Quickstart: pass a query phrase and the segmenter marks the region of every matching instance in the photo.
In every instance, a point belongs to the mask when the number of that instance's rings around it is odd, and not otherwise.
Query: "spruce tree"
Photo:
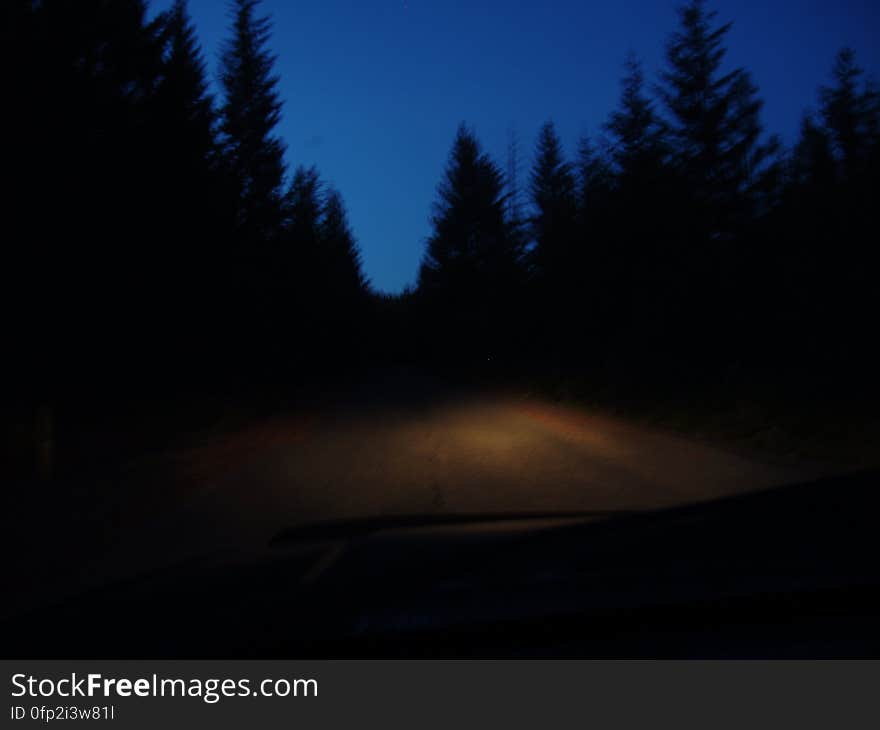
[[[423,286],[431,290],[475,294],[488,286],[508,280],[519,267],[521,253],[510,236],[505,211],[504,179],[496,164],[483,152],[477,138],[462,124],[458,130],[443,180],[438,188],[438,197],[431,220],[433,229],[420,270],[420,280]]]
[[[458,355],[480,357],[488,350],[500,348],[507,340],[507,330],[516,318],[511,308],[522,283],[522,255],[519,238],[512,233],[505,211],[506,201],[503,176],[495,163],[485,154],[473,133],[462,124],[456,135],[431,219],[433,228],[419,272],[419,290],[436,330],[437,341],[458,349]]]
[[[759,117],[761,103],[748,73],[742,67],[724,72],[722,67],[726,52],[724,40],[732,24],[714,25],[716,13],[706,10],[704,0],[691,0],[679,10],[680,28],[670,37],[666,52],[668,68],[662,75],[661,93],[670,117],[670,130],[677,166],[686,189],[690,233],[700,239],[730,237],[749,215],[748,196],[755,179],[776,147],[775,142],[762,143]]]
[[[835,179],[836,172],[832,141],[829,132],[809,113],[805,113],[802,118],[798,140],[792,152],[790,163],[790,179],[794,186],[805,192],[810,191],[819,195],[819,191],[829,191]]]
[[[656,112],[653,102],[646,96],[642,64],[635,55],[629,55],[625,62],[625,74],[621,83],[621,94],[618,108],[612,113],[605,129],[611,136],[611,156],[615,166],[615,172],[623,186],[642,185],[649,182],[656,182],[662,171],[667,153],[665,138],[667,128]]]
[[[215,132],[215,114],[212,97],[208,92],[203,56],[184,0],[176,0],[166,15],[160,18],[160,33],[164,48],[160,82],[157,87],[153,111],[154,127],[158,136],[157,159],[165,169],[167,179],[157,191],[166,213],[168,232],[167,239],[187,260],[190,275],[194,275],[199,256],[195,250],[200,244],[215,246],[223,215],[218,209],[222,192],[218,170],[219,153]]]
[[[160,230],[153,243],[152,262],[166,284],[156,302],[156,313],[164,313],[166,332],[178,331],[179,347],[191,342],[194,323],[202,314],[205,301],[213,301],[215,308],[222,305],[222,290],[214,289],[227,247],[219,245],[228,235],[235,221],[229,212],[233,206],[221,176],[213,100],[208,91],[204,59],[184,0],[175,0],[170,9],[155,20],[162,50],[160,75],[151,107],[151,126],[154,136],[153,158],[164,179],[156,182],[153,198],[155,209],[154,217]],[[198,329],[204,333],[208,328],[203,322]]]
[[[314,166],[310,167],[299,166],[295,171],[285,197],[286,230],[293,245],[301,250],[312,250],[318,246],[318,235],[321,212],[322,183],[318,171]]]
[[[277,284],[283,289],[290,288],[292,297],[304,307],[309,307],[317,300],[326,283],[325,268],[320,249],[320,227],[322,212],[322,183],[316,167],[297,166],[283,201],[284,220],[282,245],[275,251],[280,264],[273,276],[282,278]]]
[[[171,154],[181,165],[188,164],[205,170],[212,164],[216,151],[216,142],[214,133],[215,117],[212,98],[208,91],[204,61],[187,8],[186,0],[176,0],[163,20],[162,36],[166,45],[162,68],[162,78],[157,91],[157,99],[169,137],[164,141],[175,146]]]
[[[863,71],[857,64],[853,50],[845,47],[837,55],[833,70],[833,86],[823,87],[820,92],[822,118],[839,163],[841,180],[854,180],[865,172],[872,159],[872,154],[880,139],[880,109],[876,90],[862,81]]]
[[[632,54],[626,58],[619,103],[605,125],[609,138],[609,156],[614,176],[613,191],[607,210],[606,243],[603,260],[605,274],[601,289],[610,326],[617,331],[628,329],[630,342],[658,334],[654,331],[634,333],[629,330],[634,326],[642,327],[649,322],[656,322],[662,294],[669,286],[670,272],[666,270],[674,242],[670,233],[670,194],[674,181],[667,166],[668,148],[665,136],[667,130],[646,93],[641,62]]]
[[[348,306],[361,297],[367,291],[367,283],[362,271],[361,255],[349,224],[346,208],[341,195],[335,188],[329,188],[325,196],[319,231],[320,244],[328,265],[328,278],[335,295]]]
[[[278,78],[273,72],[275,57],[267,48],[270,34],[270,20],[266,17],[257,17],[258,0],[234,0],[232,7],[232,36],[224,45],[221,56],[220,80],[225,94],[220,126],[225,156],[238,192],[238,223],[246,243],[268,242],[278,235],[282,220],[282,187],[285,169],[283,143],[273,132],[280,119],[282,104],[277,90]]]
[[[574,245],[577,204],[576,180],[570,163],[565,160],[560,141],[552,122],[548,122],[541,129],[537,144],[536,157],[531,176],[531,196],[535,213],[532,219],[533,239],[535,243],[533,260],[538,278],[551,290],[566,285],[565,281],[572,270],[572,249]]]
[[[821,110],[826,138],[830,141],[837,171],[835,184],[826,194],[829,210],[822,256],[829,257],[830,250],[836,253],[822,272],[828,283],[829,309],[837,312],[836,332],[850,334],[846,347],[853,352],[867,347],[862,333],[872,326],[880,305],[880,290],[876,280],[880,257],[880,248],[876,244],[877,192],[880,187],[880,101],[876,88],[862,79],[863,74],[851,49],[843,49],[837,56],[833,70],[833,86],[820,89]],[[878,358],[860,354],[861,361],[876,363]]]
[[[588,136],[584,135],[579,141],[575,166],[578,218],[582,239],[595,238],[602,224],[601,220],[611,197],[614,177],[607,155],[596,147]]]

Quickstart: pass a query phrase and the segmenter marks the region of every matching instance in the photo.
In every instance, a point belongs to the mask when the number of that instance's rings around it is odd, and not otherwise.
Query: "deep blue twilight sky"
[[[273,20],[272,48],[276,55],[285,115],[278,131],[286,142],[289,166],[316,164],[324,179],[340,189],[348,205],[352,226],[361,246],[366,273],[377,289],[395,293],[414,281],[429,228],[430,210],[456,127],[461,120],[473,126],[486,147],[504,169],[510,129],[516,130],[524,160],[530,163],[535,136],[543,120],[553,119],[569,153],[574,154],[578,137],[585,132],[595,137],[617,100],[622,61],[630,49],[643,58],[650,80],[662,66],[665,37],[676,27],[675,0],[264,0],[260,9]],[[861,65],[875,78],[880,67],[880,2],[876,0],[709,0],[720,21],[733,21],[727,62],[750,69],[765,101],[764,119],[767,130],[793,141],[803,109],[815,103],[817,85],[827,81],[835,52],[845,44],[854,48]],[[218,49],[228,30],[227,3],[222,0],[190,0],[190,11],[198,30],[212,79],[216,78]],[[171,0],[153,0],[153,12],[166,8]]]

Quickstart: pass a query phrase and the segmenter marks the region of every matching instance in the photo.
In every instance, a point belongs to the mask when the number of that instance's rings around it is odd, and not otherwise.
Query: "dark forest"
[[[486,153],[467,122],[450,132],[451,149],[431,213],[432,227],[415,288],[396,296],[373,291],[362,270],[356,237],[348,223],[343,194],[325,184],[316,169],[285,165],[285,143],[274,132],[282,111],[269,43],[272,27],[255,0],[235,0],[218,70],[220,95],[209,93],[209,71],[183,0],[150,21],[145,0],[7,0],[2,7],[5,202],[3,220],[7,374],[3,377],[7,449],[19,453],[32,414],[50,410],[59,428],[87,417],[85,410],[199,394],[286,393],[309,382],[404,366],[483,383],[519,382],[631,401],[782,397],[844,403],[850,414],[877,396],[876,320],[878,309],[876,218],[880,143],[880,97],[850,50],[842,49],[818,84],[814,109],[804,112],[800,138],[787,149],[761,124],[761,94],[745,68],[726,69],[725,26],[701,0],[686,4],[671,21],[664,72],[647,79],[637,56],[628,57],[621,72],[619,105],[568,160],[550,120],[539,132],[523,190]]]

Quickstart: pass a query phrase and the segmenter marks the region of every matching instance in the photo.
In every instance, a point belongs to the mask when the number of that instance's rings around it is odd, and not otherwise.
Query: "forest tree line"
[[[315,168],[286,169],[284,144],[275,131],[282,114],[268,19],[260,15],[256,0],[237,0],[230,5],[230,26],[217,69],[220,97],[211,95],[207,68],[184,0],[150,19],[145,0],[12,0],[1,7],[9,132],[6,136],[6,169],[13,183],[7,207],[9,306],[18,325],[12,333],[23,379],[37,390],[143,391],[235,379],[242,381],[277,378],[310,364],[311,353],[342,350],[362,336],[361,320],[368,289],[341,193],[323,182]]]
[[[12,191],[5,208],[7,293],[22,380],[42,387],[113,389],[217,380],[286,379],[339,362],[356,368],[390,353],[443,368],[495,362],[505,371],[549,369],[659,384],[742,378],[809,378],[819,382],[873,383],[875,322],[878,309],[876,215],[880,129],[880,98],[849,50],[840,51],[814,111],[805,113],[798,141],[788,150],[762,128],[760,95],[748,71],[725,60],[727,31],[702,0],[682,6],[659,79],[647,80],[636,56],[626,59],[619,103],[601,129],[569,160],[551,122],[540,129],[524,207],[511,197],[516,187],[464,123],[457,131],[431,216],[432,229],[414,290],[393,298],[371,292],[341,196],[312,168],[288,169],[276,128],[282,113],[268,22],[254,0],[234,0],[218,70],[220,97],[211,95],[208,73],[184,0],[151,19],[145,0],[9,0],[1,6],[8,127],[5,160]]]
[[[434,211],[433,228],[414,297],[421,312],[425,348],[436,358],[493,359],[535,369],[654,389],[789,384],[865,395],[865,386],[876,388],[875,324],[878,312],[877,190],[880,149],[880,97],[847,48],[835,58],[828,85],[820,87],[816,109],[804,113],[798,142],[787,150],[761,127],[761,97],[747,70],[727,63],[725,41],[730,25],[720,23],[702,0],[693,0],[679,9],[679,26],[667,40],[665,68],[654,84],[646,80],[639,58],[626,58],[618,104],[594,139],[583,138],[575,159],[568,159],[551,121],[540,130],[530,174],[526,215],[509,199],[518,187],[481,148],[475,133],[464,124],[458,130]]]

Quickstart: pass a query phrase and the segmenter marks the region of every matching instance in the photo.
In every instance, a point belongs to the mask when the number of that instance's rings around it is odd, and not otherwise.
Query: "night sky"
[[[340,189],[348,205],[352,225],[362,248],[365,270],[375,288],[395,293],[413,282],[429,229],[430,210],[458,122],[468,122],[503,169],[511,129],[518,135],[525,169],[541,122],[553,118],[570,154],[584,132],[595,138],[617,99],[622,62],[630,49],[643,59],[651,81],[661,67],[666,36],[676,27],[675,0],[555,1],[351,0],[263,0],[262,12],[270,15],[285,115],[278,131],[287,143],[288,165],[317,164],[323,178]],[[880,2],[872,0],[716,0],[708,6],[718,11],[718,21],[733,21],[727,62],[749,68],[765,102],[765,129],[793,141],[803,110],[815,103],[817,86],[827,81],[835,53],[844,44],[854,48],[860,65],[876,78],[880,65]],[[190,0],[190,9],[214,80],[219,48],[228,31],[227,4],[221,0]],[[153,0],[153,11],[166,8],[171,0]]]

